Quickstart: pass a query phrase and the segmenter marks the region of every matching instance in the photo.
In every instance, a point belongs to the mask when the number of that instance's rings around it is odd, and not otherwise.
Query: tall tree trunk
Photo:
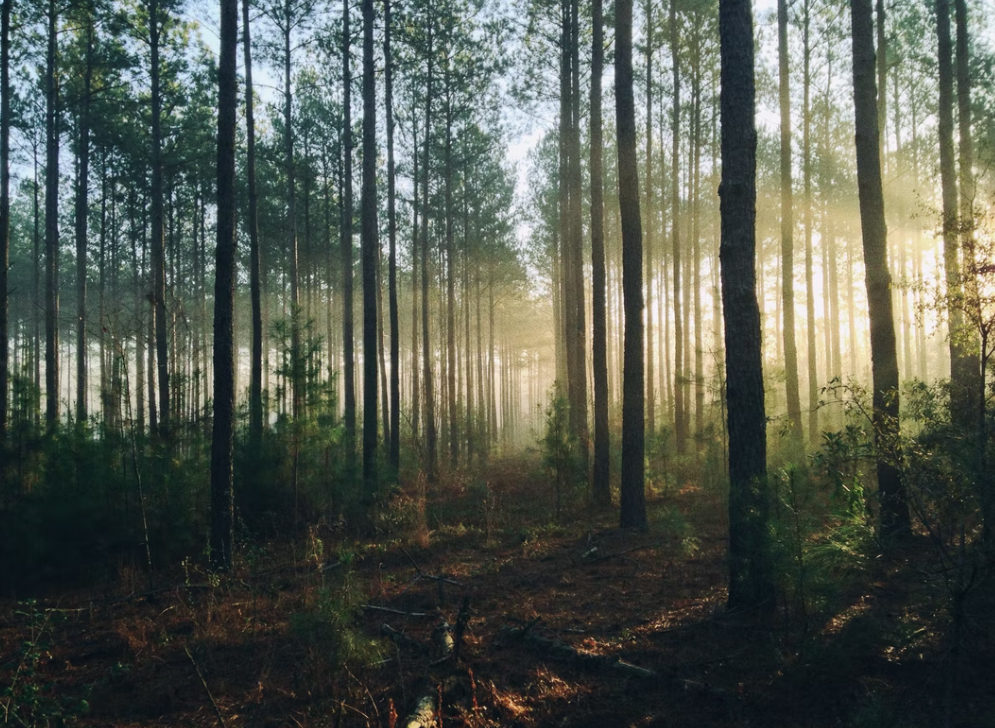
[[[429,283],[429,234],[428,216],[431,134],[434,59],[433,54],[433,19],[431,3],[429,2],[427,24],[427,72],[425,106],[425,127],[422,190],[422,199],[424,207],[422,218],[421,263],[422,340],[426,447],[426,474],[429,481],[434,482],[437,476],[437,433],[436,429],[430,329],[430,310],[428,297]]]
[[[93,23],[92,8],[86,11],[86,51],[83,84],[83,93],[78,120],[79,127],[77,180],[75,206],[75,228],[77,295],[76,348],[77,352],[76,383],[76,415],[78,423],[84,423],[87,418],[87,345],[86,329],[87,293],[87,238],[90,150],[90,98],[92,81]]]
[[[376,113],[374,53],[374,13],[373,0],[362,0],[363,26],[363,152],[361,218],[361,237],[363,280],[364,370],[363,468],[364,494],[370,501],[378,488],[376,464],[378,438],[377,408],[378,388],[378,361],[377,354],[378,332],[377,300],[378,282],[378,248],[376,185]]]
[[[645,529],[646,525],[645,488],[644,484],[645,454],[643,317],[642,262],[642,241],[633,85],[632,48],[632,0],[616,0],[616,39],[615,80],[619,199],[622,235],[625,324],[624,342],[621,485],[620,502],[620,527]]]
[[[968,11],[965,0],[954,0],[956,27],[955,64],[957,85],[959,180],[959,214],[960,250],[964,265],[964,282],[966,301],[979,301],[978,282],[973,271],[976,267],[975,256],[975,226],[974,219],[975,179],[973,170],[974,156],[971,126],[972,120],[971,84],[969,62]],[[969,391],[968,404],[975,413],[984,408],[984,402],[977,401],[985,396],[979,381],[984,374],[980,367],[976,330],[966,333],[968,341],[965,352]],[[975,426],[983,428],[985,422],[978,422]]]
[[[255,166],[255,133],[250,20],[250,0],[242,0],[243,40],[245,76],[245,106],[247,141],[246,180],[248,192],[247,224],[250,246],[250,286],[252,329],[249,398],[249,423],[250,443],[259,445],[263,429],[262,378],[263,339],[259,234],[258,229],[257,198]]]
[[[963,300],[963,282],[959,257],[958,222],[958,200],[953,135],[954,79],[949,0],[936,0],[939,103],[938,110],[939,155],[942,198],[942,220],[943,254],[946,277],[948,316],[948,337],[951,375],[950,412],[952,422],[963,428],[972,426],[974,408],[970,405],[972,397],[970,359],[964,339]]]
[[[43,310],[41,281],[43,257],[41,247],[42,243],[41,220],[42,216],[40,201],[41,190],[40,177],[39,144],[35,143],[33,147],[33,183],[32,187],[33,233],[32,303],[34,312],[33,319],[32,355],[33,363],[33,383],[39,399],[35,404],[33,420],[36,426],[40,423],[41,361],[41,314]]]
[[[808,413],[809,442],[815,445],[819,442],[818,380],[816,361],[815,329],[813,265],[811,178],[811,121],[810,98],[811,77],[810,66],[811,59],[810,36],[810,0],[803,2],[803,193],[804,197],[806,309],[807,327]],[[824,269],[823,293],[826,289],[825,278],[836,279],[834,274],[827,275]],[[827,318],[824,325],[828,327],[835,324]],[[829,257],[829,262],[835,266],[835,257]],[[835,304],[835,299],[831,299],[831,303]]]
[[[283,84],[284,161],[286,180],[286,219],[287,251],[290,267],[291,389],[291,411],[295,425],[303,415],[304,397],[303,367],[301,343],[300,279],[298,256],[296,193],[292,107],[292,61],[291,32],[293,25],[291,0],[286,0],[281,30],[283,35]],[[296,493],[297,449],[295,437],[294,452],[294,487]]]
[[[236,230],[235,151],[237,90],[236,64],[238,0],[221,0],[220,59],[218,70],[217,207],[217,240],[215,278],[214,338],[213,354],[214,409],[211,457],[211,530],[210,545],[211,563],[215,569],[226,571],[231,568],[234,528],[233,470],[235,386],[234,331]]]
[[[571,67],[569,161],[569,244],[571,249],[569,274],[573,309],[570,319],[571,327],[569,334],[574,349],[573,358],[574,367],[569,382],[572,388],[570,399],[570,409],[571,429],[577,438],[580,449],[581,466],[586,475],[589,461],[590,438],[588,420],[588,402],[586,341],[587,335],[583,267],[582,188],[580,126],[580,55],[579,0],[570,0],[570,63]],[[516,407],[520,400],[516,399]]]
[[[955,61],[956,69],[959,145],[960,223],[961,245],[964,256],[968,258],[973,255],[974,237],[974,215],[975,181],[973,169],[974,157],[972,131],[971,81],[969,63],[969,53],[968,10],[965,0],[954,0],[956,27],[956,40]]]
[[[353,151],[351,98],[352,94],[350,21],[349,14],[349,0],[343,0],[342,17],[343,129],[343,173],[341,197],[343,201],[341,231],[341,262],[343,318],[342,322],[343,338],[343,365],[344,417],[347,465],[350,479],[355,471],[356,411],[354,334],[353,267],[352,239],[353,235],[353,181],[352,158]]]
[[[160,56],[162,27],[159,0],[149,0],[149,10],[151,65],[151,126],[152,142],[151,159],[152,163],[150,213],[152,260],[152,275],[153,324],[158,380],[158,420],[156,431],[165,439],[169,437],[170,389],[170,379],[168,355],[169,345],[166,312],[166,277],[162,141],[162,93]],[[150,401],[153,390],[149,389]]]
[[[570,337],[572,314],[575,310],[573,303],[570,270],[570,210],[569,205],[570,183],[570,168],[569,164],[571,115],[570,42],[570,0],[560,0],[560,58],[558,140],[557,209],[558,225],[553,245],[554,269],[553,273],[554,283],[559,294],[558,300],[554,300],[554,308],[559,317],[556,326],[562,344],[560,349],[563,356],[557,362],[559,386],[559,394],[565,392],[569,403],[571,390],[570,378],[574,371],[574,357],[576,349]]]
[[[607,354],[607,290],[604,221],[603,182],[602,83],[604,49],[603,0],[592,0],[592,19],[593,29],[591,71],[590,116],[591,234],[592,256],[593,379],[594,389],[594,455],[592,477],[592,499],[598,507],[609,507],[611,500],[610,475],[609,396]]]
[[[961,251],[964,261],[966,302],[975,308],[975,320],[980,319],[981,297],[975,272],[977,267],[975,244],[974,200],[976,191],[973,164],[972,116],[969,57],[968,10],[965,0],[954,0],[956,27],[956,56],[957,100],[958,104],[960,213],[959,223]],[[983,538],[990,550],[995,540],[995,496],[992,492],[992,476],[989,472],[986,450],[988,446],[985,377],[990,348],[985,337],[978,341],[977,331],[971,331],[966,367],[970,375],[969,385],[974,395],[967,400],[977,419],[974,425],[976,429],[978,482],[984,522]]]
[[[419,443],[421,390],[418,341],[419,319],[419,199],[420,182],[419,171],[419,147],[417,129],[417,121],[412,121],[413,172],[412,176],[413,202],[412,206],[411,273],[412,319],[411,326],[411,363],[412,383],[411,392],[412,418],[412,434],[414,441]]]
[[[788,26],[787,0],[777,0],[780,129],[781,241],[782,301],[784,358],[785,363],[787,411],[789,432],[795,445],[800,446],[803,439],[801,417],[795,320],[793,242],[794,226],[793,209],[791,129],[789,75]]]
[[[481,293],[481,276],[479,266],[475,271],[474,277],[475,282],[476,346],[477,388],[477,429],[479,452],[479,457],[486,462],[489,452],[489,440],[488,425],[486,417],[486,404],[484,378],[483,331],[481,317],[482,300]]]
[[[703,324],[701,298],[701,153],[702,146],[701,131],[701,100],[702,92],[701,69],[702,36],[701,29],[701,11],[695,10],[692,43],[692,85],[691,186],[693,191],[691,208],[692,272],[693,312],[695,325],[694,332],[694,433],[701,436],[704,425]],[[699,456],[699,448],[696,440],[695,453],[696,463]]]
[[[6,444],[8,416],[9,364],[8,301],[8,278],[10,235],[10,137],[11,115],[10,92],[10,29],[13,0],[2,0],[0,7],[0,452]],[[0,486],[5,485],[5,472],[0,466]]]
[[[676,0],[670,0],[669,18],[673,76],[672,164],[671,169],[671,211],[673,286],[674,335],[675,342],[673,375],[675,428],[675,446],[678,454],[685,453],[687,433],[685,427],[686,410],[684,352],[685,338],[682,311],[682,266],[680,224],[680,75],[679,35],[676,10]]]
[[[46,350],[46,421],[49,431],[54,430],[58,421],[59,405],[58,350],[58,302],[58,212],[59,150],[57,68],[57,26],[58,18],[55,0],[49,0],[48,15],[48,46],[46,68],[46,173],[45,218],[46,240],[45,271],[46,284],[45,307]]]
[[[875,63],[870,0],[851,0],[856,154],[866,284],[870,324],[875,444],[878,451],[877,472],[881,505],[880,518],[881,532],[888,537],[904,535],[910,531],[910,519],[900,472],[896,466],[899,409],[897,356],[892,306],[891,284],[887,258],[887,238],[879,152]]]
[[[397,233],[394,146],[393,85],[393,64],[391,50],[391,0],[384,0],[384,29],[385,105],[387,141],[387,201],[389,248],[388,272],[390,343],[390,436],[388,460],[393,478],[398,474],[400,463],[400,342],[397,279],[396,242]]]
[[[652,0],[646,0],[646,35],[645,58],[646,67],[645,88],[646,109],[645,132],[646,159],[645,214],[647,220],[643,243],[645,262],[645,289],[646,298],[644,305],[647,314],[645,318],[646,377],[646,421],[651,437],[655,434],[656,430],[654,382],[655,378],[654,363],[653,324],[652,325],[654,268],[653,253],[653,236],[655,224],[653,152],[653,59],[654,31],[653,4]]]
[[[767,533],[768,495],[766,480],[766,441],[760,317],[756,294],[756,137],[753,20],[750,0],[719,0],[721,75],[721,133],[722,165],[720,193],[721,221],[721,274],[726,357],[729,446],[729,580],[728,605],[730,609],[768,609],[774,607],[775,587]]]
[[[883,170],[885,162],[886,131],[887,111],[886,105],[887,93],[887,44],[885,0],[875,0],[875,6],[877,47],[876,56],[877,88],[879,92],[877,98],[878,107],[877,112],[877,119],[879,134],[879,154]]]
[[[448,418],[448,430],[451,467],[455,467],[459,459],[459,430],[457,400],[456,359],[455,284],[454,218],[452,189],[453,183],[453,167],[452,156],[453,134],[453,92],[449,54],[447,53],[443,73],[445,96],[444,186],[445,224],[445,260],[446,282],[445,317],[446,339],[446,398]],[[451,26],[446,36],[451,41]]]

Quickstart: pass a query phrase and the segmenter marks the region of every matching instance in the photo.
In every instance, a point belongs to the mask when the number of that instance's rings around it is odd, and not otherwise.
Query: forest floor
[[[191,565],[155,575],[152,585],[138,569],[122,569],[117,582],[98,589],[74,590],[31,602],[0,602],[0,722],[15,725],[154,726],[401,726],[419,697],[442,698],[434,719],[438,726],[995,726],[994,651],[967,635],[952,652],[945,596],[928,575],[936,561],[925,538],[911,543],[898,554],[875,560],[858,583],[840,583],[836,595],[807,612],[783,605],[765,622],[725,612],[725,507],[719,494],[691,483],[650,498],[650,531],[635,534],[614,528],[615,515],[573,511],[557,526],[549,480],[537,465],[497,461],[481,476],[451,479],[420,501],[416,491],[397,496],[385,516],[397,533],[374,544],[348,543],[328,528],[315,528],[297,541],[245,548],[233,573],[218,579]],[[432,636],[443,619],[457,631],[458,657],[441,658]],[[403,636],[382,637],[383,624]]]

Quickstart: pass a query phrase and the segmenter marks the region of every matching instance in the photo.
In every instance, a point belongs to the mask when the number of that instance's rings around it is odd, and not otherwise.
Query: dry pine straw
[[[320,570],[293,555],[291,544],[271,544],[268,557],[251,569],[244,564],[214,587],[201,572],[188,575],[203,588],[171,587],[145,591],[141,576],[125,572],[114,596],[92,590],[63,593],[37,605],[48,610],[42,651],[32,676],[19,675],[20,701],[27,679],[45,695],[65,702],[85,696],[91,709],[77,720],[86,726],[250,726],[397,725],[421,692],[435,690],[444,704],[436,719],[446,726],[632,726],[835,725],[871,694],[921,708],[921,698],[906,696],[912,686],[929,683],[931,662],[921,657],[910,669],[899,659],[886,660],[872,643],[866,654],[843,654],[851,673],[803,665],[804,645],[815,640],[817,616],[809,615],[807,634],[793,621],[761,625],[723,615],[725,577],[722,509],[719,499],[691,486],[665,498],[666,507],[678,507],[692,525],[697,548],[683,549],[681,539],[656,529],[647,534],[620,533],[603,520],[575,513],[575,527],[524,532],[529,517],[550,504],[535,501],[535,485],[498,471],[490,488],[506,507],[503,524],[486,540],[481,529],[437,529],[430,546],[399,542],[381,548],[360,546],[348,580],[367,602],[418,617],[377,610],[357,610],[356,634],[375,638],[385,623],[408,638],[402,643],[382,640],[379,660],[344,665],[314,633],[294,626],[295,616],[316,611],[323,587],[334,593],[343,578],[337,569]],[[507,627],[525,628],[592,654],[616,657],[657,672],[658,678],[644,680],[548,654],[526,640],[507,638]],[[9,687],[31,627],[23,605],[0,604],[0,685]],[[463,595],[471,607],[459,664],[435,659],[430,636],[440,617],[454,625]],[[850,611],[914,609],[910,595],[892,588],[856,597]],[[827,644],[846,630],[846,610],[825,619]],[[159,585],[184,584],[183,572],[155,575]],[[438,498],[468,497],[459,487]],[[447,577],[440,597],[438,575]]]

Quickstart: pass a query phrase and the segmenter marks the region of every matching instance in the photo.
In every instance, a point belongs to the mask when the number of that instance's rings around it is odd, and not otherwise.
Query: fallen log
[[[440,654],[439,658],[432,663],[432,665],[440,664],[451,658],[454,652],[455,646],[455,642],[452,628],[447,621],[443,619],[434,629],[432,635],[432,639],[438,649]]]
[[[412,710],[404,722],[404,728],[435,728],[437,724],[436,695],[431,692],[426,692],[418,698]]]

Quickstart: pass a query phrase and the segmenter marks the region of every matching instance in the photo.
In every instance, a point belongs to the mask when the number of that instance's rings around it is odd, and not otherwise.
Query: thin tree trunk
[[[570,0],[570,47],[571,79],[570,102],[571,110],[569,164],[569,244],[571,249],[569,274],[574,309],[570,318],[571,328],[569,333],[574,349],[574,371],[570,375],[571,394],[570,401],[571,428],[577,438],[580,449],[581,466],[586,476],[588,470],[590,443],[588,419],[588,401],[586,341],[587,335],[583,267],[582,188],[580,125],[580,59],[579,0]]]
[[[256,445],[260,442],[263,429],[262,376],[263,341],[260,258],[260,247],[259,243],[255,162],[255,133],[250,22],[250,0],[242,0],[243,40],[245,79],[245,105],[247,140],[246,181],[248,193],[247,223],[250,246],[250,286],[252,330],[249,396],[249,424],[250,442]]]
[[[602,0],[592,0],[593,39],[592,44],[590,110],[591,235],[592,255],[592,285],[594,417],[594,455],[592,477],[592,499],[598,507],[608,507],[611,501],[610,476],[609,399],[607,355],[607,290],[604,221],[603,180],[602,90],[601,85],[603,71],[604,37]]]
[[[77,294],[76,348],[77,355],[76,380],[76,416],[78,423],[85,423],[87,418],[87,339],[86,334],[87,280],[87,236],[90,152],[90,96],[92,83],[93,21],[92,11],[86,10],[86,51],[83,84],[83,92],[78,120],[79,128],[77,181],[75,207],[75,234],[76,256]]]
[[[964,285],[966,302],[979,300],[978,281],[971,271],[976,268],[974,208],[975,195],[974,158],[972,131],[971,81],[969,63],[968,12],[965,0],[954,0],[956,28],[955,65],[957,83],[959,191],[959,213],[960,251],[964,264],[965,276]],[[966,332],[967,343],[965,347],[966,368],[971,394],[970,400],[976,400],[985,391],[979,385],[979,379],[984,374],[980,365],[976,331]],[[974,412],[984,406],[984,402],[968,401]],[[976,426],[984,427],[983,421]]]
[[[57,25],[58,19],[55,1],[49,0],[48,15],[48,46],[46,68],[46,183],[45,206],[46,249],[45,262],[46,293],[45,298],[46,362],[46,421],[49,431],[54,430],[58,422],[59,410],[58,349],[58,302],[58,221],[59,141],[57,107],[58,101],[57,76]]]
[[[938,114],[939,154],[942,201],[942,228],[944,265],[946,274],[950,367],[950,413],[952,422],[963,428],[972,427],[975,408],[971,406],[974,390],[971,384],[971,365],[964,339],[963,300],[963,282],[959,257],[958,222],[958,198],[953,136],[954,78],[949,0],[936,0],[936,9],[939,95]]]
[[[342,13],[343,133],[343,153],[344,166],[342,186],[341,262],[343,319],[342,323],[343,339],[343,365],[344,415],[347,466],[350,479],[355,472],[356,416],[353,279],[353,170],[352,109],[351,40],[350,35],[349,0],[343,0]]]
[[[400,466],[400,341],[397,280],[396,243],[397,232],[394,149],[393,84],[393,63],[391,51],[391,0],[384,0],[384,54],[385,76],[385,103],[387,142],[387,171],[389,258],[388,269],[390,336],[390,422],[389,463],[392,474],[395,478]]]
[[[291,340],[290,364],[291,412],[295,427],[304,414],[304,390],[301,340],[300,279],[298,253],[296,198],[296,173],[294,157],[294,141],[292,107],[292,50],[291,43],[292,17],[292,5],[290,0],[286,0],[281,29],[283,36],[283,83],[284,163],[286,179],[286,240],[290,271],[290,318]],[[299,454],[296,435],[293,446],[293,485],[296,499]]]
[[[671,173],[671,201],[674,335],[674,370],[673,375],[675,430],[675,446],[678,454],[683,454],[686,449],[685,409],[684,382],[686,375],[684,364],[684,324],[682,314],[682,264],[680,230],[680,110],[680,74],[679,35],[676,10],[676,0],[670,0],[669,22],[670,28],[673,80],[672,160]]]
[[[363,26],[363,157],[361,213],[361,237],[363,280],[364,368],[363,474],[365,497],[371,500],[378,487],[376,463],[378,440],[377,407],[378,388],[377,353],[378,331],[377,302],[378,279],[377,268],[379,243],[377,227],[376,190],[376,113],[374,53],[374,13],[373,0],[362,0]]]
[[[700,212],[701,190],[701,44],[701,13],[695,10],[692,43],[692,126],[691,181],[693,190],[691,216],[693,313],[694,317],[694,432],[696,436],[701,436],[704,425],[703,327],[701,297],[701,216]],[[695,456],[697,462],[700,439],[696,439]]]
[[[777,0],[780,127],[781,242],[781,269],[782,273],[781,304],[786,384],[786,395],[789,432],[796,445],[800,445],[803,437],[802,431],[795,323],[793,241],[794,227],[793,208],[791,130],[788,43],[788,17],[787,0]],[[806,273],[809,269],[810,253],[806,248]],[[811,319],[808,326],[811,331]]]
[[[412,178],[413,197],[412,212],[412,254],[411,278],[412,312],[411,344],[412,398],[412,435],[415,442],[419,442],[421,390],[418,341],[419,325],[419,225],[419,148],[417,130],[417,122],[412,122],[413,171]]]
[[[230,570],[234,540],[234,509],[233,476],[235,384],[234,331],[236,230],[235,151],[237,91],[236,65],[238,0],[222,0],[221,7],[217,153],[217,247],[216,251],[213,368],[214,411],[211,456],[211,527],[210,550],[212,567],[222,571]]]
[[[807,333],[808,407],[808,427],[809,441],[814,447],[819,441],[819,389],[818,382],[814,302],[812,221],[811,180],[811,122],[810,99],[811,76],[810,69],[810,1],[805,0],[803,7],[803,189],[804,202],[806,301]],[[824,269],[823,274],[823,296],[825,301],[825,282],[826,274]],[[830,327],[830,322],[826,316],[825,325]],[[835,263],[835,259],[830,259],[830,263]]]
[[[168,359],[169,343],[166,313],[166,268],[165,249],[162,141],[162,104],[160,46],[162,28],[159,0],[148,0],[151,61],[151,159],[152,163],[151,194],[151,222],[153,327],[154,334],[158,383],[158,424],[153,430],[165,439],[169,438],[170,386],[169,363]],[[149,390],[151,400],[153,389]]]
[[[430,314],[428,297],[429,283],[429,271],[428,267],[429,249],[428,202],[429,198],[430,152],[433,92],[433,26],[432,7],[429,3],[427,23],[428,32],[427,59],[427,74],[425,104],[425,128],[422,189],[422,198],[425,209],[422,216],[421,263],[422,335],[423,370],[425,405],[424,414],[427,452],[426,465],[427,477],[430,482],[435,482],[437,475],[437,437],[435,417],[430,330],[429,324]]]
[[[9,70],[10,64],[10,29],[13,0],[3,0],[0,6],[0,452],[6,444],[8,417],[8,391],[9,387],[8,276],[10,240],[10,137],[11,115]],[[0,466],[0,486],[6,486],[6,471]]]
[[[653,151],[653,98],[652,94],[653,80],[653,57],[654,31],[653,4],[652,0],[646,0],[646,35],[645,58],[646,67],[645,88],[646,109],[645,132],[646,157],[645,212],[647,221],[643,243],[645,262],[645,310],[646,384],[646,422],[652,438],[656,430],[654,379],[655,381],[654,362],[653,325],[652,326],[654,265],[653,256],[653,234],[655,225]]]
[[[446,341],[446,390],[445,394],[448,416],[448,431],[451,467],[455,467],[459,460],[459,429],[457,404],[456,357],[454,218],[452,193],[453,179],[452,147],[453,141],[453,110],[451,69],[448,56],[443,71],[443,82],[445,90],[444,192],[445,218],[445,262],[446,284],[445,317]]]

